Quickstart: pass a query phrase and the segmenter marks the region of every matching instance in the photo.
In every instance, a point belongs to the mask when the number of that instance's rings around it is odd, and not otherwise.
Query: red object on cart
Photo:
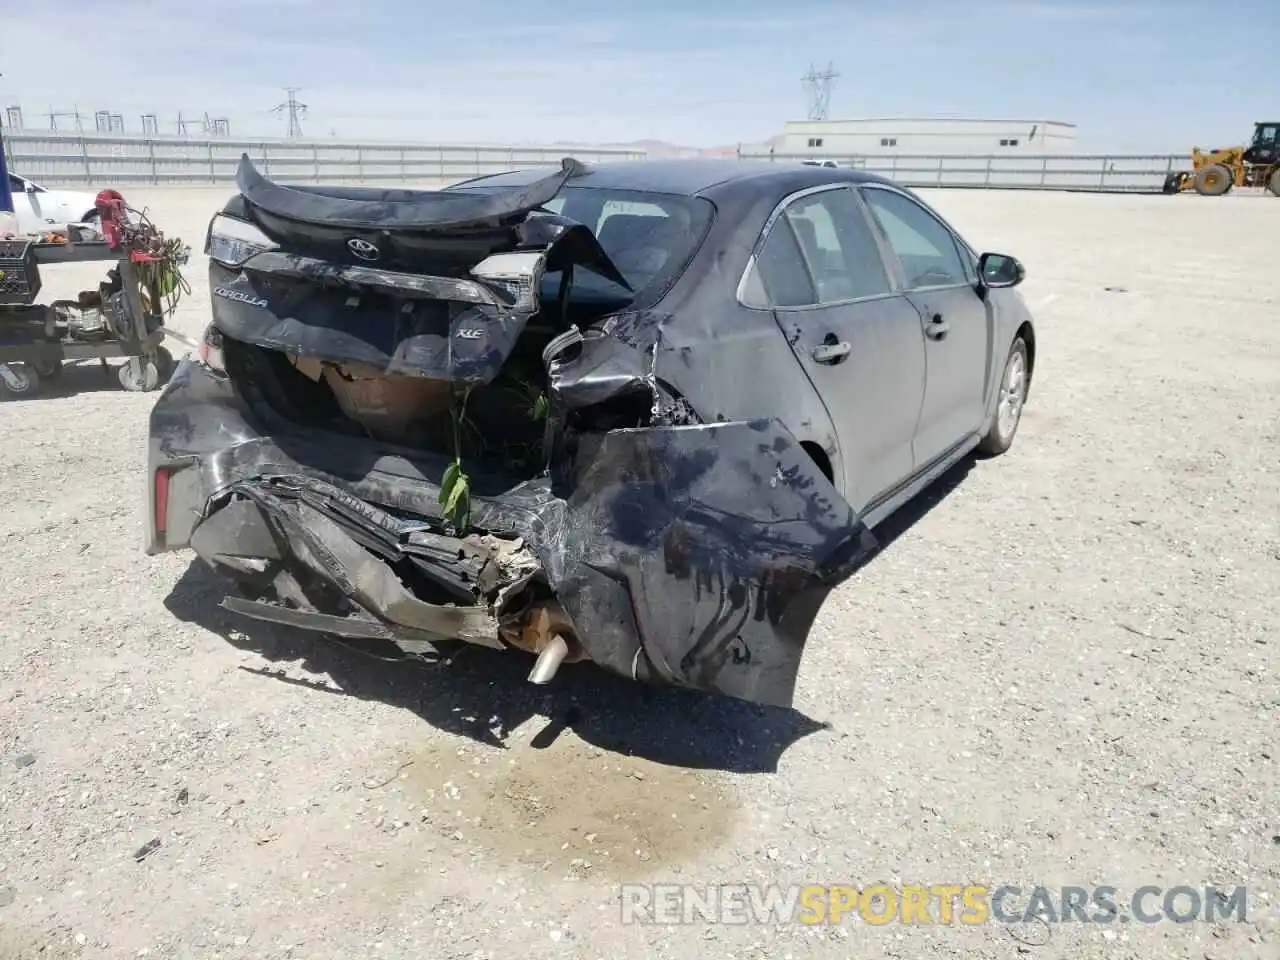
[[[124,198],[117,190],[105,189],[98,193],[95,199],[95,208],[99,215],[102,232],[110,248],[114,250],[120,246],[124,238],[124,229],[127,222],[127,212]]]

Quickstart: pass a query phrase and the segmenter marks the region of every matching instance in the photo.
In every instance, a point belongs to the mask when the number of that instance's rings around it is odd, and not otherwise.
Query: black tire
[[[1220,196],[1228,193],[1234,183],[1234,177],[1230,169],[1222,165],[1214,164],[1202,168],[1195,176],[1195,191],[1204,196]]]
[[[41,379],[35,367],[30,364],[22,363],[7,364],[11,373],[10,377],[0,376],[0,399],[26,399],[34,397],[39,393],[41,386]]]
[[[152,359],[158,371],[159,385],[162,386],[168,382],[176,366],[176,362],[172,353],[161,344],[156,349]]]
[[[1280,197],[1280,165],[1278,165],[1270,173],[1267,183],[1267,189],[1275,196]]]
[[[55,381],[61,377],[63,370],[63,362],[60,358],[55,360],[31,364],[41,379],[45,381]]]
[[[1000,382],[997,388],[996,406],[989,429],[978,445],[979,452],[988,456],[996,456],[1004,453],[1011,447],[1017,432],[1028,391],[1031,370],[1027,345],[1022,336],[1014,338],[1002,372]],[[1016,366],[1020,367],[1021,373],[1017,388],[1017,399],[1010,422],[1008,416],[1002,418],[1002,412],[1009,392],[1011,375],[1015,374]]]

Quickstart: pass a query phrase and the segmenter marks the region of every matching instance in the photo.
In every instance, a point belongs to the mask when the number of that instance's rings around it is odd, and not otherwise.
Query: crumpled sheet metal
[[[565,503],[562,526],[528,542],[548,569],[548,578],[593,659],[637,678],[694,687],[765,703],[790,704],[806,638],[825,596],[877,552],[876,540],[787,431],[776,420],[612,431],[604,436]]]
[[[576,485],[569,491],[554,491],[546,478],[529,482],[500,497],[478,498],[473,508],[477,526],[503,536],[521,536],[541,565],[542,575],[573,622],[575,635],[591,659],[607,669],[639,680],[687,686],[768,704],[790,705],[807,636],[824,598],[877,551],[877,542],[787,431],[776,420],[611,431],[591,447]],[[365,550],[339,548],[349,537],[285,511],[278,519],[290,543],[304,547],[298,557],[375,611],[418,609],[386,565]],[[353,498],[366,497],[429,517],[438,515],[435,489],[420,482],[368,477],[344,486]],[[262,482],[261,462],[287,475],[280,453],[263,450],[257,459],[219,464],[224,475],[237,474],[251,486]],[[290,474],[288,480],[302,488],[321,482]],[[469,624],[474,643],[491,628]],[[281,509],[262,501],[274,516]],[[435,621],[414,620],[423,629]]]

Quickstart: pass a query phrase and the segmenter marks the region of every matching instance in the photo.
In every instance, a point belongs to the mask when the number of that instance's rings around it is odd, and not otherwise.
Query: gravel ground
[[[345,958],[947,958],[1065,957],[1242,960],[1280,957],[1277,667],[1280,578],[1280,340],[1273,238],[1280,203],[1258,197],[1117,197],[953,191],[928,197],[980,246],[1017,253],[1029,266],[1024,292],[1039,321],[1039,369],[1018,440],[1009,456],[960,467],[896,523],[890,547],[827,602],[809,644],[794,711],[769,710],[677,691],[651,691],[576,665],[545,689],[522,683],[528,660],[474,650],[445,667],[390,665],[218,614],[216,585],[185,554],[148,558],[140,550],[147,395],[124,394],[94,366],[68,370],[59,393],[0,406],[5,447],[0,672],[0,957]],[[1246,923],[947,927],[750,925],[623,926],[615,897],[620,881],[1112,885],[1126,894],[1141,885],[1251,886]],[[226,190],[138,190],[162,226],[200,246],[208,216]],[[203,326],[207,289],[198,255],[189,272],[195,288],[173,325],[190,336]],[[47,271],[49,294],[74,293],[98,268]]]

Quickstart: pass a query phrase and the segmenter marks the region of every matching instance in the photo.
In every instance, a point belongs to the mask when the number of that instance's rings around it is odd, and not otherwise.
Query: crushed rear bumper
[[[189,361],[181,363],[151,414],[150,473],[167,475],[161,498],[152,479],[148,552],[190,547],[220,571],[273,597],[269,602],[231,598],[226,606],[248,615],[347,636],[385,638],[414,653],[441,639],[461,639],[494,647],[510,646],[527,611],[512,598],[532,584],[558,605],[584,655],[609,670],[636,680],[687,686],[768,704],[790,705],[808,631],[828,593],[876,552],[874,538],[790,434],[775,420],[624,429],[596,435],[582,449],[573,489],[558,490],[544,478],[507,487],[475,477],[471,526],[480,533],[460,540],[440,535],[437,498],[446,460],[395,456],[256,420],[230,386]]]

